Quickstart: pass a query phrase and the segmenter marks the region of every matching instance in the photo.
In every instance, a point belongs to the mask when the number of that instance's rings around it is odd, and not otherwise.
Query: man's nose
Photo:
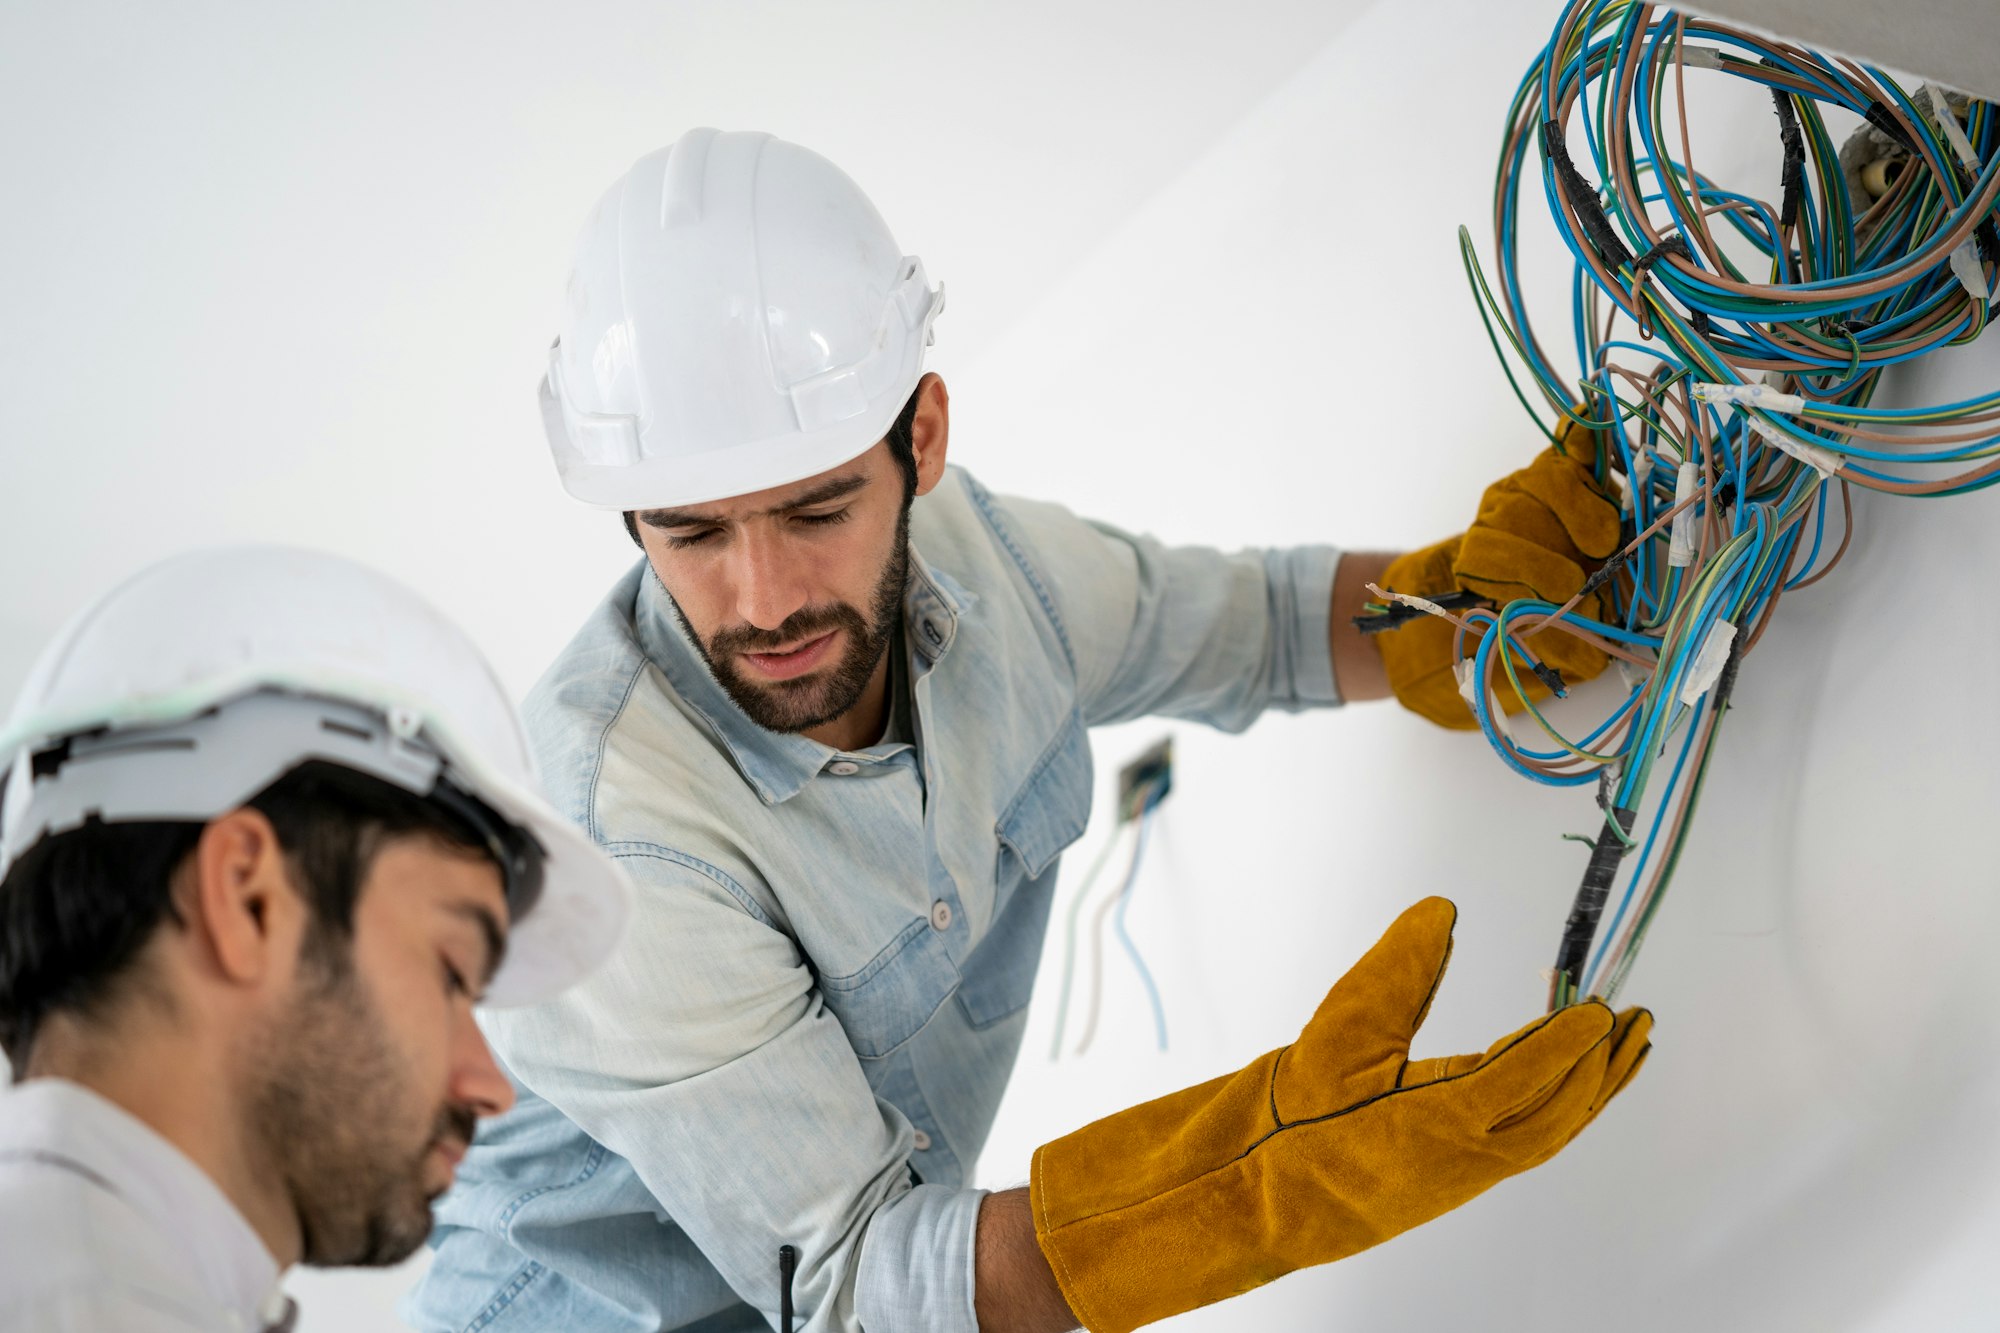
[[[738,543],[736,578],[737,589],[736,610],[740,619],[761,630],[775,630],[810,601],[801,565],[775,535],[752,530]]]
[[[511,1082],[499,1067],[475,1021],[468,1010],[462,1013],[457,1022],[452,1053],[451,1094],[456,1103],[467,1107],[482,1117],[501,1114],[513,1106],[517,1096]]]

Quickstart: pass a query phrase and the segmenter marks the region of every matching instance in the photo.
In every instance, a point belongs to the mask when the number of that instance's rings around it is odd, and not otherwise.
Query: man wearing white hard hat
[[[395,581],[331,556],[279,547],[194,552],[151,567],[89,607],[41,654],[0,740],[0,1034],[15,1080],[0,1095],[0,1328],[56,1333],[251,1333],[292,1327],[296,1310],[278,1284],[289,1265],[393,1265],[419,1246],[479,1118],[506,1110],[514,1096],[473,1021],[473,1005],[545,1002],[609,954],[631,908],[624,875],[540,798],[514,709],[475,646]]]
[[[1482,1055],[1410,1062],[1407,1049],[1449,952],[1453,910],[1438,898],[1413,907],[1337,986],[1297,1042],[1232,1076],[1113,1116],[1038,1151],[1029,1188],[988,1195],[966,1185],[1016,1057],[1062,851],[1085,830],[1093,781],[1086,727],[1160,712],[1238,731],[1267,709],[1300,710],[1396,692],[1415,708],[1455,692],[1445,643],[1379,651],[1350,624],[1367,581],[1401,566],[1421,593],[1477,548],[1482,576],[1505,581],[1561,564],[1582,584],[1606,501],[1583,477],[1508,479],[1465,537],[1400,561],[1315,547],[1225,554],[1134,537],[1038,502],[996,497],[946,461],[949,415],[945,385],[921,366],[943,298],[852,181],[820,156],[765,135],[696,130],[632,168],[586,222],[540,401],[562,483],[579,501],[618,512],[644,552],[533,691],[524,711],[554,802],[640,881],[633,931],[604,969],[558,1000],[491,1017],[487,1029],[520,1089],[439,1205],[434,1263],[403,1311],[422,1330],[861,1330],[876,1333],[1132,1328],[1384,1241],[1557,1152],[1627,1082],[1646,1052],[1650,1017],[1587,1003],[1535,1021]]]

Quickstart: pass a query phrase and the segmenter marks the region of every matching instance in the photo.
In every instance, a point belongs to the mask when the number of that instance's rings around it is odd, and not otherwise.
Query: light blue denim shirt
[[[403,1310],[420,1330],[746,1330],[777,1326],[780,1245],[796,1247],[796,1328],[814,1333],[972,1333],[974,1236],[982,1192],[966,1186],[1017,1055],[1062,851],[1084,831],[1093,792],[1086,726],[1163,713],[1239,731],[1264,711],[1335,703],[1327,634],[1335,551],[1327,546],[1227,554],[1133,537],[1047,504],[994,497],[956,469],[912,510],[912,569],[904,603],[914,741],[848,752],[758,728],[730,702],[682,631],[667,595],[643,562],[623,578],[529,696],[526,714],[549,796],[630,871],[640,888],[637,916],[618,953],[596,974],[554,1002],[485,1015],[486,1032],[521,1090],[518,1106],[483,1129],[438,1211],[434,1264]]]

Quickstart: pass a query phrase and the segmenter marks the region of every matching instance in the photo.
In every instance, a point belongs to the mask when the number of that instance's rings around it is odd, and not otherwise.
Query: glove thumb
[[[1297,1041],[1281,1057],[1272,1095],[1281,1123],[1289,1123],[1348,1106],[1393,1087],[1448,964],[1457,913],[1453,902],[1433,895],[1405,910],[1366,954],[1333,986]]]

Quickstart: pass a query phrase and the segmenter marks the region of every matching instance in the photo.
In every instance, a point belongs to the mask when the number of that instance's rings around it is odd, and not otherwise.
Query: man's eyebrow
[[[490,983],[504,959],[507,946],[507,937],[496,915],[484,906],[467,902],[456,902],[448,905],[446,910],[453,914],[472,921],[479,927],[486,947],[486,958],[480,985],[482,990]]]
[[[860,473],[832,479],[805,493],[764,511],[764,516],[775,516],[840,499],[868,485],[868,478]],[[637,518],[648,526],[662,529],[709,526],[719,521],[714,517],[695,510],[670,508],[641,511]]]
[[[766,512],[773,514],[780,514],[829,502],[851,494],[868,484],[868,478],[859,474],[851,474],[845,477],[835,478],[783,505]]]

